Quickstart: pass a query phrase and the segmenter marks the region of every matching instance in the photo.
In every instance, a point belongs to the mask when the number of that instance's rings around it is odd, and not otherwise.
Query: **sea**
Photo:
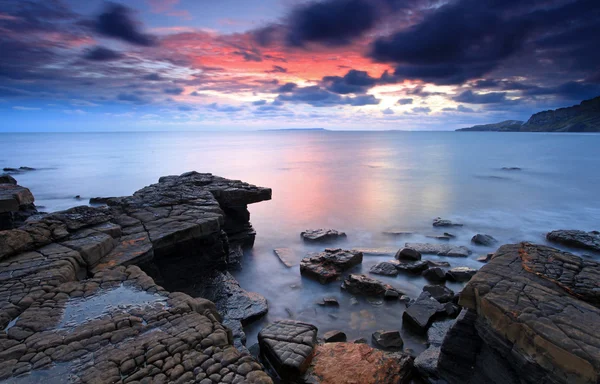
[[[256,131],[252,132],[146,132],[124,133],[0,133],[0,168],[28,166],[37,170],[14,175],[20,184],[31,189],[40,210],[50,212],[86,204],[91,197],[124,196],[155,182],[163,175],[176,175],[193,170],[273,188],[272,200],[249,206],[251,221],[257,232],[254,248],[246,251],[241,269],[232,272],[244,289],[262,294],[268,300],[269,312],[264,318],[246,327],[248,347],[256,342],[256,334],[266,324],[278,319],[294,319],[315,324],[321,334],[330,330],[343,330],[350,340],[365,338],[370,342],[372,333],[377,330],[400,330],[407,348],[417,352],[424,350],[426,339],[402,327],[404,304],[356,297],[340,289],[340,281],[326,285],[301,277],[298,265],[301,258],[324,247],[303,242],[299,234],[306,229],[331,228],[346,232],[348,239],[332,245],[346,249],[369,249],[384,253],[377,256],[365,255],[362,264],[350,271],[369,275],[369,269],[378,262],[393,259],[393,254],[407,242],[442,242],[425,236],[449,231],[456,236],[450,243],[469,247],[473,252],[469,258],[454,258],[425,255],[424,259],[450,262],[452,267],[465,266],[479,269],[483,264],[476,259],[498,248],[473,245],[470,240],[477,233],[490,234],[502,244],[525,241],[546,244],[545,233],[557,229],[599,230],[600,224],[600,135],[559,133],[439,132]],[[415,299],[427,283],[423,278],[401,274],[397,277],[371,276],[390,284]],[[296,253],[296,265],[288,269],[272,252],[277,247],[289,247]],[[463,227],[433,228],[432,221],[436,216],[462,223]],[[315,304],[325,297],[336,297],[340,307],[322,307]],[[413,233],[406,237],[386,236],[385,231],[404,231]],[[446,283],[456,292],[461,292],[462,283]],[[575,254],[593,258],[597,256],[572,250]]]

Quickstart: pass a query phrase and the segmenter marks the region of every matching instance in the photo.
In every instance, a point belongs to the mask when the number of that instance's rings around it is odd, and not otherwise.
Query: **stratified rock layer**
[[[444,372],[444,378],[453,383],[503,382],[508,383],[564,383],[587,384],[598,383],[600,379],[600,338],[597,331],[600,326],[600,285],[598,278],[600,271],[600,264],[594,261],[582,259],[569,253],[545,246],[523,243],[501,246],[493,257],[470,281],[461,293],[460,304],[467,308],[450,331],[443,344],[440,365]]]

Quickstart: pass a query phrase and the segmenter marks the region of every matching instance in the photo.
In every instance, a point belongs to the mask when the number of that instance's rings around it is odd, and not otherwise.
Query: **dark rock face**
[[[467,247],[445,244],[414,243],[406,243],[405,246],[413,249],[422,254],[434,254],[439,256],[460,257],[467,257],[472,253]]]
[[[452,268],[446,272],[446,278],[451,281],[464,282],[468,281],[476,274],[477,270],[472,268],[464,267],[456,267]]]
[[[422,292],[421,294],[413,304],[409,306],[403,314],[403,325],[407,326],[419,333],[425,334],[432,322],[434,317],[444,311],[444,306],[436,300],[427,292]]]
[[[423,287],[423,291],[427,292],[436,300],[441,303],[445,303],[450,302],[454,299],[454,295],[455,295],[454,291],[447,287],[443,285],[427,285]]]
[[[409,355],[399,352],[391,353],[372,348],[363,343],[326,343],[317,347],[310,367],[303,379],[304,383],[323,384],[358,383],[363,384],[409,384],[413,373],[413,360]]]
[[[403,272],[407,272],[413,274],[420,274],[424,271],[429,268],[429,266],[428,262],[423,260],[421,260],[411,263],[406,263],[402,262],[395,265],[398,271]]]
[[[332,330],[334,331],[329,331],[324,334],[323,339],[326,343],[339,342],[346,342],[347,338],[346,334],[344,332],[336,330]]]
[[[372,334],[372,339],[374,343],[382,348],[387,349],[401,349],[404,343],[398,330],[392,331],[378,330]]]
[[[434,282],[442,282],[446,281],[446,274],[443,269],[442,269],[438,267],[433,267],[423,271],[422,276],[429,281]]]
[[[550,247],[526,243],[501,246],[490,261],[467,284],[460,297],[460,305],[468,309],[463,311],[443,342],[440,363],[442,377],[451,383],[501,382],[512,383],[597,383],[600,378],[600,340],[596,331],[600,325],[600,296],[597,283],[600,264]]]
[[[288,248],[276,248],[275,250],[274,248],[274,253],[285,266],[289,268],[293,267],[295,264],[296,257],[294,252],[292,249]]]
[[[313,353],[317,340],[317,328],[310,324],[289,320],[281,320],[267,326],[259,332],[258,339],[261,351],[263,355],[282,379],[292,381],[302,376],[310,364],[313,357]]]
[[[21,225],[30,216],[38,213],[34,203],[34,198],[29,189],[16,184],[16,180],[7,174],[6,176],[1,177],[7,182],[0,181],[0,230],[6,230],[15,228]]]
[[[390,285],[375,279],[370,278],[364,275],[356,274],[350,274],[344,281],[341,288],[353,294],[375,297],[384,297],[386,293],[395,292],[401,297],[402,293]]]
[[[8,174],[4,174],[0,175],[0,184],[8,184],[17,185],[17,181],[15,178]]]
[[[302,275],[312,278],[324,284],[337,280],[343,272],[361,263],[363,259],[363,253],[356,251],[351,251],[339,249],[325,249],[325,251],[309,257],[302,259],[300,263],[300,271]]]
[[[424,380],[429,383],[438,383],[440,378],[438,370],[439,358],[443,341],[450,328],[454,324],[454,320],[447,320],[433,323],[427,332],[428,349],[418,355],[414,361],[414,365]]]
[[[401,249],[396,253],[395,258],[399,260],[403,260],[416,261],[421,260],[421,253],[414,249],[410,247],[406,247]]]
[[[375,274],[385,275],[388,276],[396,276],[398,273],[398,269],[396,268],[396,264],[391,262],[381,262],[371,267],[369,272]]]
[[[491,246],[497,243],[496,239],[489,235],[483,234],[476,234],[470,241],[474,244],[485,246]]]
[[[450,220],[439,218],[441,217],[438,217],[433,220],[433,226],[436,227],[449,227],[458,226],[462,226],[464,225],[460,223],[456,223]]]
[[[328,242],[340,239],[346,238],[346,234],[344,232],[340,232],[336,230],[330,229],[322,229],[310,230],[311,229],[301,232],[301,236],[305,241],[314,242]]]
[[[577,248],[593,250],[593,251],[600,252],[600,232],[596,231],[587,232],[578,230],[557,230],[548,233],[546,237],[550,241]]]

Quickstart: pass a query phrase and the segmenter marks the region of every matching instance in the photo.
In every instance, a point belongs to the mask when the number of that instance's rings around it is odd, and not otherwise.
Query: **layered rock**
[[[441,349],[440,364],[443,378],[452,383],[477,383],[482,382],[501,383],[597,383],[600,379],[600,339],[596,331],[600,325],[600,297],[598,281],[600,264],[550,247],[526,243],[501,246],[489,263],[482,267],[466,286],[460,297],[460,304],[466,308],[448,334]]]
[[[468,248],[464,246],[460,246],[445,244],[416,243],[407,243],[404,245],[408,248],[411,248],[418,252],[422,254],[434,254],[439,256],[460,257],[467,257],[472,253]]]
[[[322,285],[339,279],[343,272],[361,263],[363,259],[363,253],[358,251],[327,248],[323,252],[302,259],[300,263],[300,271],[302,275],[318,280]]]
[[[587,232],[579,230],[557,230],[548,233],[546,237],[550,241],[562,244],[570,247],[593,250],[593,251],[600,252],[600,232],[594,231]]]

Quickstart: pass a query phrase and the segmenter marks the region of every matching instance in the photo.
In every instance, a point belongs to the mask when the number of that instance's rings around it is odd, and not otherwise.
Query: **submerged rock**
[[[446,277],[448,280],[460,282],[464,282],[468,281],[476,274],[477,270],[472,268],[466,267],[456,267],[451,269],[446,272]]]
[[[372,384],[409,384],[413,371],[413,358],[406,354],[399,352],[392,353],[372,348],[365,343],[327,343],[317,347],[310,367],[303,379],[303,382],[314,384],[338,384],[349,383]]]
[[[447,227],[458,226],[462,226],[464,225],[460,223],[456,223],[450,220],[439,218],[441,217],[438,217],[433,220],[433,226],[438,227]]]
[[[342,238],[346,238],[346,234],[344,232],[340,232],[336,230],[330,229],[320,229],[312,230],[311,229],[301,232],[301,236],[305,241],[314,242],[327,242],[340,239]]]
[[[476,234],[470,241],[474,244],[485,246],[491,246],[497,243],[498,242],[496,239],[489,235],[485,234]]]
[[[593,251],[600,252],[600,231],[595,231],[587,232],[579,230],[558,230],[547,233],[546,238],[550,241],[562,244],[570,247],[593,250]]]
[[[403,325],[407,326],[419,333],[425,334],[432,322],[434,317],[439,314],[444,312],[444,306],[432,297],[429,292],[422,292],[415,302],[408,307],[403,314]]]
[[[300,263],[300,271],[302,275],[318,280],[322,285],[338,279],[343,272],[361,263],[363,259],[363,255],[361,252],[338,249],[325,249],[325,251],[302,259]]]
[[[395,258],[399,260],[405,260],[414,261],[421,260],[421,253],[411,247],[406,247],[401,249],[396,252]]]
[[[379,330],[372,333],[372,339],[375,344],[385,349],[398,349],[402,348],[404,343],[400,334],[398,330],[391,331]]]
[[[398,273],[398,269],[396,268],[396,264],[391,262],[381,262],[371,267],[369,272],[375,274],[390,276],[396,276]]]
[[[341,287],[350,293],[360,295],[375,297],[385,297],[387,291],[388,298],[391,292],[395,292],[402,296],[402,292],[393,287],[378,280],[370,278],[364,275],[356,274],[350,274],[344,281]]]
[[[464,246],[460,246],[445,244],[416,243],[406,243],[405,246],[413,249],[422,254],[434,254],[439,256],[460,257],[467,257],[472,253],[468,248]]]
[[[295,253],[292,249],[288,248],[276,248],[275,250],[274,248],[274,253],[285,266],[289,268],[293,267],[295,263],[296,257]]]

